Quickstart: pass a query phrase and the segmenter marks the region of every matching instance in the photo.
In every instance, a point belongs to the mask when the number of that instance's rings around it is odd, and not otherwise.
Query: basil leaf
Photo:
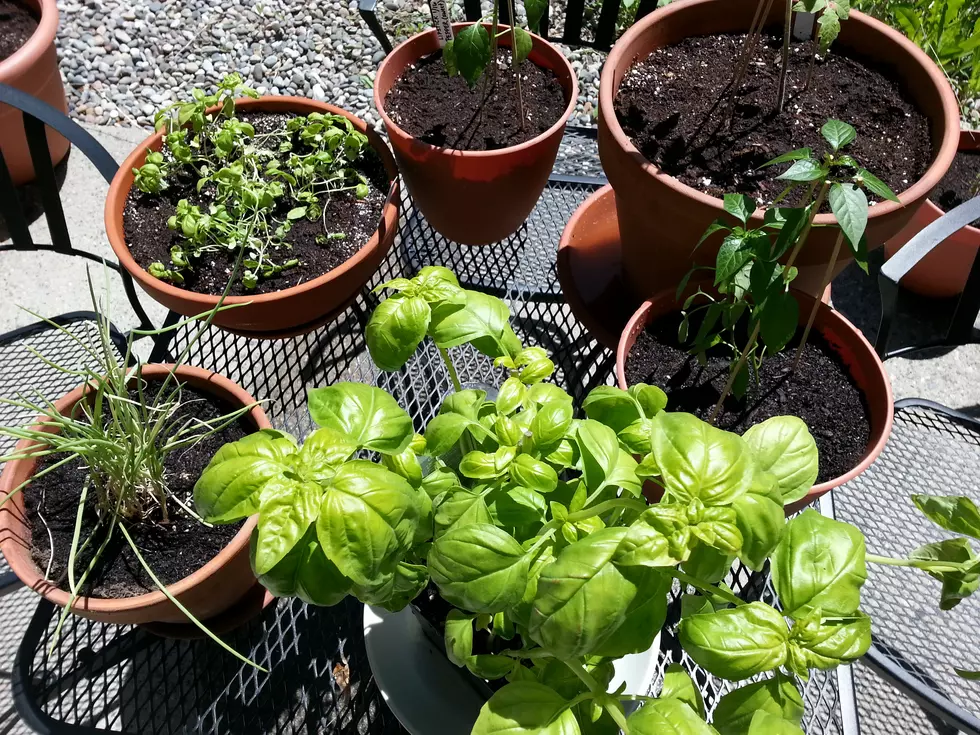
[[[794,724],[768,712],[760,711],[754,715],[749,726],[748,735],[805,735],[804,731]]]
[[[450,414],[458,414],[474,422],[478,421],[480,408],[486,400],[486,392],[481,390],[467,389],[450,394],[445,398],[439,411],[439,415]]]
[[[476,422],[455,413],[445,413],[435,416],[426,427],[425,436],[427,454],[438,457],[445,455],[458,443],[463,433],[469,425]]]
[[[787,660],[789,631],[780,612],[762,602],[753,602],[742,606],[694,616],[680,620],[678,632],[680,643],[691,658],[710,673],[732,681],[739,681],[776,668],[784,664]]]
[[[813,509],[807,509],[790,521],[772,556],[772,573],[773,583],[786,615],[796,619],[818,608],[826,615],[851,615],[857,610],[860,602],[860,590],[867,576],[865,558],[865,540],[860,531],[854,527],[825,517]]]
[[[853,616],[840,620],[825,620],[812,624],[797,623],[792,632],[790,645],[799,648],[808,667],[826,670],[855,661],[864,655],[871,646],[871,618],[859,611]]]
[[[567,703],[553,689],[538,683],[527,680],[508,684],[496,692],[483,706],[470,735],[580,735],[579,726],[571,709],[566,708]]]
[[[591,391],[583,402],[582,407],[589,419],[594,420],[610,428],[617,434],[629,425],[643,417],[643,413],[637,400],[626,391],[613,386],[599,386]]]
[[[552,467],[525,454],[516,457],[510,466],[510,476],[518,484],[541,493],[549,493],[555,490],[558,484],[558,475]]]
[[[320,426],[334,430],[346,436],[359,447],[388,454],[398,454],[407,448],[414,435],[411,418],[388,393],[378,388],[360,383],[342,382],[326,388],[311,389],[308,393],[308,400],[311,417]]]
[[[752,449],[759,467],[775,476],[785,505],[805,497],[818,477],[818,452],[816,444],[805,423],[795,416],[780,416],[771,418],[750,428],[743,434],[743,438]]]
[[[663,682],[659,698],[664,699],[670,698],[683,702],[693,709],[703,720],[705,713],[703,697],[701,691],[681,664],[677,663],[672,663],[665,669]]]
[[[526,388],[519,378],[515,377],[509,377],[500,387],[496,401],[496,407],[498,412],[506,416],[511,414],[519,408],[523,400],[526,393]]]
[[[941,610],[950,610],[963,600],[975,593],[980,585],[980,566],[975,563],[969,570],[957,571],[945,570],[937,571],[925,569],[928,574],[942,583],[940,606]],[[978,558],[966,538],[954,538],[921,546],[909,554],[909,558],[914,560],[962,563],[963,562],[977,562]]]
[[[480,613],[495,613],[519,602],[527,585],[529,559],[521,546],[510,534],[490,524],[472,524],[456,527],[436,539],[429,552],[428,561],[431,576],[445,599],[452,604],[465,610]]]
[[[625,620],[629,607],[638,593],[637,587],[612,562],[620,542],[626,536],[626,528],[606,528],[598,531],[565,547],[556,560],[542,570],[530,618],[529,633],[532,639],[561,659],[572,659],[593,653]]]
[[[459,466],[459,471],[463,476],[474,479],[494,479],[504,474],[516,456],[516,447],[501,447],[493,453],[478,451],[468,452],[462,459]]]
[[[466,291],[467,302],[465,307],[448,315],[431,325],[431,334],[437,345],[442,348],[454,347],[468,342],[480,352],[492,358],[511,356],[519,351],[519,347],[515,351],[512,337],[513,333],[509,322],[510,312],[506,304],[498,298],[475,291]],[[462,32],[456,36],[455,46],[458,57]]]
[[[454,527],[474,524],[493,524],[486,503],[480,494],[460,489],[447,497],[438,507],[434,515],[435,537],[438,538]]]
[[[448,467],[442,466],[434,470],[423,478],[421,487],[432,500],[441,495],[459,487],[459,481],[455,474]]]
[[[713,584],[717,583],[724,579],[730,570],[735,557],[731,554],[704,544],[699,544],[691,551],[689,557],[683,562],[683,570],[702,581]]]
[[[618,432],[618,438],[621,445],[628,451],[636,455],[646,456],[652,452],[652,434],[654,427],[651,419],[642,418],[637,420]]]
[[[608,479],[614,472],[620,460],[621,451],[615,431],[609,427],[597,421],[589,419],[580,422],[577,427],[576,436],[582,458],[585,482],[590,492],[594,492],[604,485],[609,484]]]
[[[559,400],[550,400],[539,408],[530,425],[530,431],[538,448],[544,450],[552,447],[563,439],[571,426],[573,417],[573,408],[570,402]]]
[[[206,467],[194,487],[194,500],[198,513],[207,521],[213,523],[231,523],[254,514],[258,512],[263,488],[271,481],[279,480],[290,469],[289,458],[297,452],[297,447],[289,438],[274,431],[260,431],[235,442],[223,445]]]
[[[510,674],[515,668],[520,665],[518,660],[512,657],[490,654],[479,654],[470,657],[466,663],[467,668],[477,677],[488,680],[500,679]]]
[[[371,316],[365,330],[366,342],[373,362],[382,370],[393,371],[400,369],[412,357],[428,331],[431,310],[428,303],[422,298],[400,294],[395,294],[381,303]]]
[[[742,536],[742,544],[737,556],[753,571],[761,571],[782,537],[786,524],[783,505],[783,498],[778,484],[772,475],[762,470],[757,470],[752,485],[747,493],[734,501],[731,507],[735,514],[735,523]]]
[[[547,511],[547,504],[543,496],[533,489],[516,485],[509,485],[504,487],[495,495],[494,506],[496,517],[500,524],[507,526],[523,526],[543,522]]]
[[[451,609],[445,622],[444,637],[447,658],[458,667],[463,667],[472,654],[473,642],[473,622],[475,615],[465,613],[456,609]]]
[[[349,459],[357,449],[357,445],[348,439],[344,435],[330,429],[321,428],[307,436],[297,458],[296,469],[301,476],[322,484],[328,483],[342,464]]]
[[[666,621],[667,597],[673,579],[658,570],[644,567],[618,569],[624,578],[636,588],[636,592],[627,608],[624,620],[617,628],[594,649],[594,654],[609,659],[614,659],[649,650]]]
[[[303,538],[268,572],[256,575],[263,587],[277,597],[296,597],[310,604],[322,606],[332,606],[342,601],[351,590],[352,584],[326,556],[317,541],[315,530],[311,527]],[[254,531],[249,542],[253,569],[255,568],[254,557],[258,536]]]
[[[253,568],[257,576],[269,572],[304,536],[318,516],[323,489],[316,482],[301,482],[283,477],[271,481],[264,486],[257,525],[257,540],[253,562]]]
[[[930,520],[946,530],[980,539],[980,511],[970,498],[963,496],[938,496],[919,494],[913,494],[911,498],[916,507]]]
[[[676,699],[662,698],[647,702],[626,719],[631,735],[715,735],[714,730],[687,704]]]
[[[323,496],[317,526],[317,536],[326,555],[347,576],[359,585],[376,585],[383,575],[391,573],[398,561],[414,541],[421,512],[419,496],[406,480],[382,467],[364,460],[351,460],[339,470]]]
[[[392,612],[397,612],[403,609],[422,592],[428,584],[429,578],[427,567],[420,564],[412,564],[401,561],[396,566],[392,579],[391,589],[386,599],[373,604],[380,604],[383,608]]]
[[[727,693],[720,699],[714,713],[713,724],[721,735],[747,735],[753,718],[758,711],[766,712],[786,721],[796,724],[800,723],[804,714],[804,702],[793,679],[785,674],[778,672],[774,677],[742,686]]]
[[[666,393],[656,386],[650,385],[643,383],[638,383],[629,387],[628,392],[639,404],[646,419],[651,419],[666,408],[668,400]]]
[[[713,427],[690,414],[661,412],[654,420],[656,428],[652,437],[653,457],[666,491],[670,498],[688,503],[697,498],[707,505],[728,505],[747,491],[751,484],[753,471],[751,452],[743,440],[736,435]]]

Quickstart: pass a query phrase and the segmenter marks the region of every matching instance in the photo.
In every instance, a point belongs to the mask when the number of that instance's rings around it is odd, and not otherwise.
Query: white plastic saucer
[[[439,649],[428,640],[419,622],[408,607],[395,614],[365,604],[363,617],[366,649],[373,675],[384,700],[403,726],[413,735],[469,735],[484,702],[476,691]],[[658,635],[649,651],[624,657],[616,662],[614,678],[610,685],[611,692],[625,681],[627,694],[646,694],[656,676],[660,639]]]

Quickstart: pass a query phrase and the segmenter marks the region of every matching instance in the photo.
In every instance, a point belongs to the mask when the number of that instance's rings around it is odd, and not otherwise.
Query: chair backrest
[[[104,147],[89,133],[59,110],[14,87],[0,83],[0,103],[21,110],[24,129],[36,180],[19,191],[14,184],[1,149],[0,154],[0,209],[11,243],[0,245],[0,250],[35,251],[45,250],[92,260],[112,269],[120,275],[130,304],[140,322],[139,329],[149,329],[153,326],[138,299],[131,276],[114,261],[73,246],[61,199],[58,179],[48,146],[47,127],[52,129],[69,141],[73,149],[87,158],[107,182],[111,182],[118,169],[118,164]],[[51,243],[36,243],[29,229],[30,219],[21,197],[23,189],[28,188],[37,194],[49,227]]]
[[[616,27],[622,0],[600,0],[595,28],[591,39],[583,38],[583,32],[586,28],[586,11],[593,12],[596,4],[593,0],[587,8],[585,0],[568,0],[561,35],[556,36],[551,34],[550,6],[547,7],[539,28],[540,34],[548,40],[575,47],[586,46],[602,51],[609,51],[615,39]],[[378,19],[376,13],[377,0],[360,0],[359,11],[370,29],[378,39],[386,53],[391,51],[392,45]],[[473,22],[483,17],[480,0],[464,0],[464,11],[467,20]],[[633,23],[657,8],[657,0],[639,0],[636,8]],[[500,23],[510,23],[509,3],[501,1],[500,6]]]

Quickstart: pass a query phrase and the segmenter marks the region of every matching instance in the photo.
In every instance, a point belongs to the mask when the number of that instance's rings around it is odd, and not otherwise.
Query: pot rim
[[[11,568],[24,584],[59,607],[66,608],[71,600],[71,594],[61,589],[47,579],[11,531],[8,510],[0,508],[0,547]],[[180,379],[197,386],[213,384],[243,406],[255,403],[255,399],[236,383],[218,373],[202,368],[186,365],[176,367],[172,364],[153,363],[141,365],[143,378],[160,379],[173,370]],[[191,574],[166,587],[170,594],[177,597],[216,573],[248,546],[251,534],[257,523],[257,516],[253,515],[247,519],[233,538],[211,559]],[[138,596],[122,598],[104,598],[79,596],[72,605],[72,611],[116,614],[162,604],[169,601],[167,596],[158,589]],[[55,402],[55,407],[61,414],[73,407],[91,390],[88,384],[77,387]],[[22,462],[32,462],[36,465],[36,460],[14,460],[0,475],[0,496],[6,497],[11,488],[13,474],[11,467]],[[254,405],[249,414],[258,430],[272,428],[261,405]],[[33,440],[20,440],[14,450],[20,451],[36,445]],[[42,429],[47,422],[39,416],[32,426]],[[23,491],[17,495],[22,502]]]
[[[59,18],[56,0],[25,0],[25,4],[32,10],[37,11],[40,16],[37,27],[29,39],[9,57],[0,63],[0,82],[5,82],[27,71],[41,55],[53,46],[57,33]]]
[[[975,151],[980,152],[980,130],[966,130],[960,130],[958,142],[957,152],[970,151]],[[923,207],[928,207],[936,219],[945,215],[947,211],[938,206],[930,197],[923,203]],[[966,225],[957,233],[972,238],[980,239],[980,227],[970,225]]]
[[[818,315],[829,319],[844,332],[849,334],[873,359],[884,379],[885,399],[885,419],[880,433],[875,440],[875,433],[869,410],[869,424],[871,424],[873,444],[869,443],[860,461],[848,472],[836,478],[813,485],[804,497],[787,505],[787,512],[795,512],[827,492],[854,479],[868,469],[881,453],[890,437],[894,418],[894,398],[890,380],[883,364],[873,347],[860,330],[836,310],[821,300]],[[671,303],[676,303],[675,289],[666,289],[643,302],[623,329],[616,351],[616,377],[618,387],[625,390],[628,386],[625,374],[626,357],[635,340],[633,336],[649,321],[649,315],[654,305],[669,299]],[[813,302],[814,298],[793,288],[789,290],[806,308]],[[692,281],[688,284],[688,289],[706,285],[707,281]],[[868,405],[867,392],[862,386],[858,386]],[[802,307],[800,314],[805,319],[807,309]]]
[[[132,169],[141,165],[148,151],[162,141],[163,131],[156,131],[135,148],[120,166],[110,185],[104,212],[104,224],[110,245],[121,265],[147,289],[161,291],[171,298],[199,304],[203,313],[218,304],[220,296],[205,294],[176,286],[153,276],[135,261],[126,240],[122,224],[122,215],[128,195],[132,188]],[[302,97],[266,95],[257,99],[243,98],[235,99],[236,109],[258,108],[270,104],[293,107],[302,114],[313,112],[342,115],[364,132],[382,161],[390,180],[389,187],[379,222],[384,221],[386,227],[396,227],[400,192],[397,168],[389,148],[364,121],[344,109],[322,102]],[[224,305],[259,305],[271,303],[317,289],[338,278],[354,268],[382,243],[379,225],[367,241],[345,262],[313,279],[292,287],[253,296],[229,296],[224,299]]]
[[[925,173],[909,187],[898,195],[899,202],[883,201],[870,208],[869,217],[886,216],[920,200],[926,201],[930,192],[938,185],[956,151],[960,129],[960,111],[954,92],[940,70],[927,54],[901,33],[857,10],[852,10],[848,22],[868,33],[876,33],[887,37],[891,42],[900,46],[924,68],[941,97],[945,121],[939,148]],[[666,186],[689,198],[723,213],[723,200],[704,193],[683,183],[660,169],[642,155],[622,129],[615,114],[614,97],[618,89],[612,89],[612,71],[628,54],[637,40],[647,32],[650,27],[676,14],[687,12],[692,8],[717,4],[721,0],[678,0],[653,12],[633,25],[615,44],[606,60],[600,75],[599,104],[600,115],[617,144],[630,155],[643,159],[642,169]],[[818,214],[814,221],[815,226],[836,224],[834,214]],[[761,220],[764,209],[760,207],[752,216]],[[711,12],[705,7],[702,12]]]
[[[379,92],[378,81],[382,76],[382,71],[398,50],[411,45],[421,45],[428,36],[438,34],[434,28],[422,32],[404,41],[387,54],[381,63],[376,74],[373,95],[374,103],[387,129],[414,141],[427,153],[437,152],[476,158],[491,157],[520,151],[536,146],[565,126],[575,107],[578,96],[578,80],[570,62],[556,47],[543,37],[527,31],[531,37],[534,45],[541,43],[553,51],[566,67],[571,81],[570,95],[564,113],[550,128],[532,139],[520,144],[490,151],[472,151],[436,146],[417,139],[392,121],[386,111]],[[451,24],[455,34],[457,30],[475,24],[471,22],[459,22]],[[501,36],[503,45],[510,45],[510,36]],[[497,28],[510,29],[509,25],[500,23]],[[484,27],[490,29],[491,23],[483,23]],[[422,58],[418,55],[413,55],[415,59]]]

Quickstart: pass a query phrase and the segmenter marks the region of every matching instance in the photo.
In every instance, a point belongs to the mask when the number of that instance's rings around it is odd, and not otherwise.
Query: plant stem
[[[786,0],[784,31],[781,66],[778,89],[778,111],[782,112],[784,108],[785,103],[791,36],[792,34],[792,12],[793,0]]]
[[[746,603],[731,592],[715,586],[705,584],[696,578],[675,568],[666,570],[672,577],[685,584],[737,606],[745,605]]]
[[[439,353],[446,367],[453,385],[455,392],[460,392],[462,389],[455,367],[448,353],[447,349],[438,346]]]
[[[944,562],[925,560],[901,559],[890,557],[885,557],[867,553],[866,558],[867,562],[883,565],[921,569],[928,571],[951,572],[956,572],[967,571],[977,562],[976,561],[959,563],[953,562]]]
[[[604,707],[624,735],[629,735],[629,728],[623,713],[614,703],[608,701],[608,695],[591,674],[579,663],[567,660],[562,660],[588,688],[594,696]]]
[[[491,91],[495,87],[497,71],[498,28],[499,12],[498,3],[502,0],[492,0],[491,37],[491,76],[490,87]]]
[[[525,129],[525,114],[523,100],[522,85],[519,64],[516,57],[517,48],[515,3],[514,0],[509,0],[510,19],[511,23],[510,27],[512,56],[514,61],[514,69],[516,77],[517,87],[517,103],[521,129],[522,133]]]
[[[731,370],[725,386],[708,419],[708,423],[713,424],[721,410],[724,402],[730,393],[737,377],[740,372],[744,367],[750,353],[754,347],[759,335],[761,326],[761,317],[756,323],[745,347],[742,351],[736,364],[735,368]]]
[[[843,230],[838,235],[835,243],[830,260],[824,274],[817,297],[815,297],[813,305],[809,314],[802,338],[797,350],[796,356],[792,368],[792,372],[795,373],[801,361],[804,349],[818,310],[822,302],[820,296],[826,288],[830,281],[839,255],[844,236]]]
[[[570,513],[567,517],[567,522],[575,523],[601,514],[609,510],[622,507],[626,508],[630,508],[641,512],[647,509],[647,505],[640,501],[623,498],[617,498],[600,503],[595,506],[586,508],[580,511],[574,513]]]
[[[810,213],[808,220],[797,241],[784,267],[784,276],[789,271],[805,242],[812,227],[813,222],[825,200],[829,189],[830,184],[825,181],[822,185]]]
[[[774,0],[759,0],[753,20],[744,42],[742,51],[736,65],[736,70],[730,86],[733,92],[737,92],[748,69],[762,35],[762,31]]]

